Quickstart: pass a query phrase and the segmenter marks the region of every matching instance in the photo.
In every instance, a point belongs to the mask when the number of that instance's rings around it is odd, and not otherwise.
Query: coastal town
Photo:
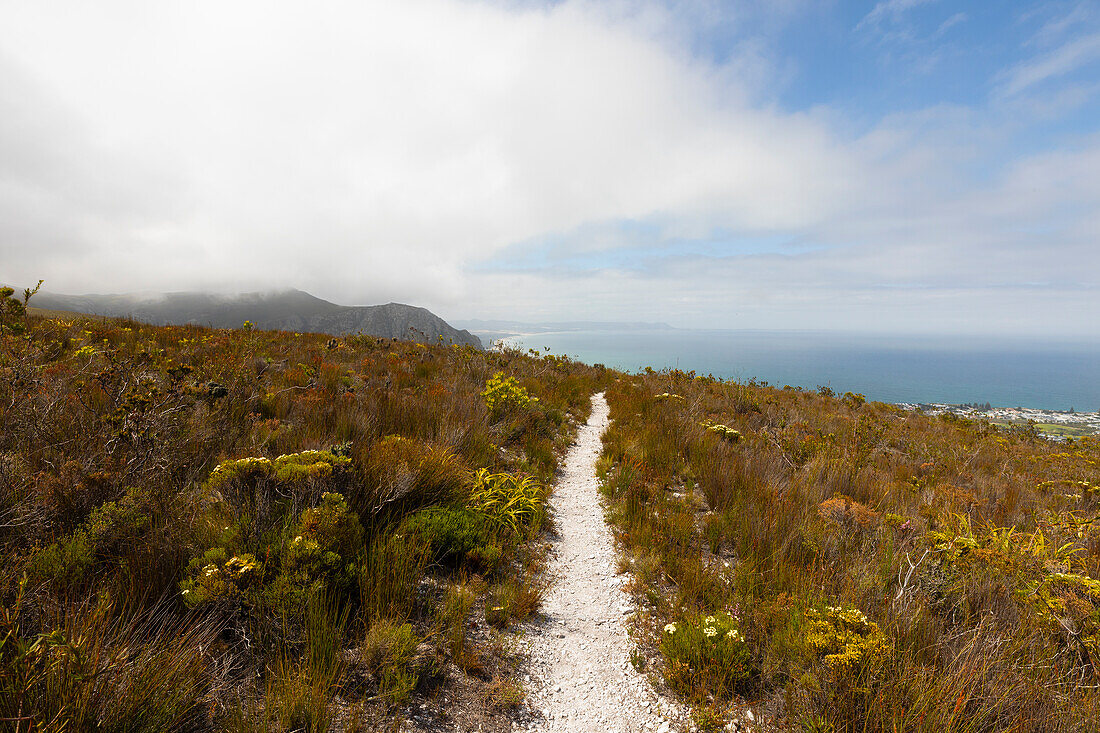
[[[1100,434],[1100,412],[1063,411],[1018,407],[992,407],[987,404],[898,403],[899,407],[932,415],[950,414],[962,418],[979,421],[984,420],[1003,427],[1024,429],[1033,428],[1042,437],[1059,440]]]

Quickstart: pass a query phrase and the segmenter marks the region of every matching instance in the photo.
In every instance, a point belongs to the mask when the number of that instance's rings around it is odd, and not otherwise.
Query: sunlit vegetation
[[[669,686],[693,705],[699,726],[716,729],[747,703],[785,729],[815,731],[1076,731],[1093,729],[1100,716],[1100,514],[1100,438],[1050,442],[1027,430],[1015,431],[951,416],[931,417],[845,395],[722,382],[677,371],[620,377],[608,391],[612,419],[600,465],[612,523],[626,551],[621,566],[631,571],[642,612],[637,634]]]
[[[0,322],[0,716],[16,730],[372,730],[391,725],[419,702],[476,729],[481,716],[506,715],[522,692],[500,632],[537,610],[542,590],[542,532],[548,488],[576,420],[583,420],[603,372],[575,362],[412,342],[260,331],[148,326],[136,322],[28,317],[22,300],[5,290]]]
[[[557,464],[594,391],[606,388],[613,419],[599,464],[608,510],[640,608],[633,661],[692,706],[699,729],[720,729],[746,703],[783,729],[811,731],[1075,731],[1092,729],[1100,711],[1100,437],[1047,442],[1036,431],[902,411],[857,395],[729,383],[678,372],[625,375],[555,357],[376,339],[189,327],[152,327],[129,321],[27,316],[32,292],[2,291],[0,311],[0,718],[14,730],[370,730],[391,728],[414,710],[430,710],[445,728],[504,723],[525,695],[503,633],[537,611],[544,588],[546,503]]]

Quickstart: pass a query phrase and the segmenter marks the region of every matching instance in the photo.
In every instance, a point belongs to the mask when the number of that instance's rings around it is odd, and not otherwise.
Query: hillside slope
[[[425,308],[396,303],[370,306],[344,306],[332,303],[297,290],[274,293],[252,293],[233,296],[223,296],[192,292],[169,293],[158,297],[145,297],[129,295],[67,295],[42,293],[35,297],[35,305],[44,308],[118,317],[128,317],[158,325],[199,325],[223,328],[237,328],[247,319],[260,329],[324,333],[335,335],[358,334],[435,343],[440,337],[446,342],[483,348],[480,340],[468,331],[456,329]]]

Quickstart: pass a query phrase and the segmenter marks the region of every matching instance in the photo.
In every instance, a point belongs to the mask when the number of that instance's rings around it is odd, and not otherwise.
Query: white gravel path
[[[541,622],[528,628],[529,673],[527,705],[535,715],[528,730],[588,733],[652,731],[659,732],[687,729],[685,712],[675,703],[656,694],[644,675],[637,673],[630,662],[631,641],[624,624],[634,610],[629,597],[621,590],[628,577],[616,574],[613,539],[604,521],[595,468],[610,410],[602,392],[592,397],[592,412],[565,461],[564,470],[550,501],[558,535],[550,550],[549,573],[554,584],[543,601]]]

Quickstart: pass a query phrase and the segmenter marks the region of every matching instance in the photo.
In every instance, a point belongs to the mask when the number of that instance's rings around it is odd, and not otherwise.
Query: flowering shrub
[[[865,665],[876,658],[885,648],[885,640],[877,625],[871,621],[858,609],[839,606],[827,606],[823,611],[808,609],[805,613],[806,624],[803,639],[807,647],[830,668],[844,670]]]
[[[363,530],[357,515],[350,511],[342,495],[334,492],[326,492],[322,497],[321,505],[303,511],[295,538],[289,544],[283,571],[293,574],[299,585],[309,585],[318,580],[329,581],[338,588],[345,589],[353,584],[357,577],[358,567],[355,562],[363,546]]]
[[[716,423],[706,420],[701,423],[704,428],[709,432],[723,439],[732,443],[736,443],[741,439],[742,435],[739,431],[724,424]]]
[[[319,506],[305,510],[302,514],[298,535],[316,542],[327,551],[333,551],[345,557],[355,556],[362,547],[363,531],[358,517],[350,511],[343,495],[333,492],[327,492],[322,495],[322,502]]]
[[[335,468],[349,466],[351,462],[349,458],[335,455],[328,451],[309,450],[280,456],[273,461],[262,457],[249,457],[226,461],[216,467],[205,485],[211,489],[216,489],[233,481],[246,481],[261,478],[272,478],[285,483],[299,482],[309,478],[322,478],[331,476]]]
[[[526,408],[531,402],[537,399],[530,396],[525,388],[519,385],[518,381],[513,377],[504,377],[503,372],[497,372],[487,381],[485,390],[481,392],[481,396],[484,400],[487,407],[494,416],[498,416],[512,410]]]
[[[698,696],[702,693],[717,694],[729,694],[750,678],[750,653],[734,618],[724,612],[715,615],[701,616],[667,624],[661,633],[660,648],[667,661],[666,677],[672,686],[687,695]]]
[[[224,548],[217,547],[207,551],[203,556],[193,559],[188,566],[188,576],[180,584],[182,597],[187,605],[193,607],[206,603],[220,600],[225,601],[240,600],[243,592],[259,574],[260,565],[252,555],[245,553],[227,558],[227,554]]]
[[[217,466],[212,472],[206,483],[207,489],[216,490],[232,481],[246,481],[252,479],[270,477],[273,473],[272,463],[269,459],[260,457],[248,457],[240,459],[224,461]]]
[[[300,482],[310,478],[324,478],[332,475],[335,468],[349,466],[351,462],[350,458],[335,455],[328,451],[309,450],[298,453],[280,456],[274,461],[273,466],[275,478],[281,482]]]
[[[1083,549],[1072,544],[1056,544],[1040,529],[1030,532],[1020,532],[1013,528],[996,526],[991,523],[975,527],[965,515],[957,514],[951,517],[945,528],[927,533],[937,570],[935,590],[948,598],[963,593],[973,578],[1002,583],[1013,590],[1010,597],[1027,616],[1037,620],[1040,627],[1072,645],[1087,649],[1091,658],[1100,658],[1100,581],[1082,573],[1088,569]],[[1083,533],[1090,520],[1084,520],[1077,531]]]

